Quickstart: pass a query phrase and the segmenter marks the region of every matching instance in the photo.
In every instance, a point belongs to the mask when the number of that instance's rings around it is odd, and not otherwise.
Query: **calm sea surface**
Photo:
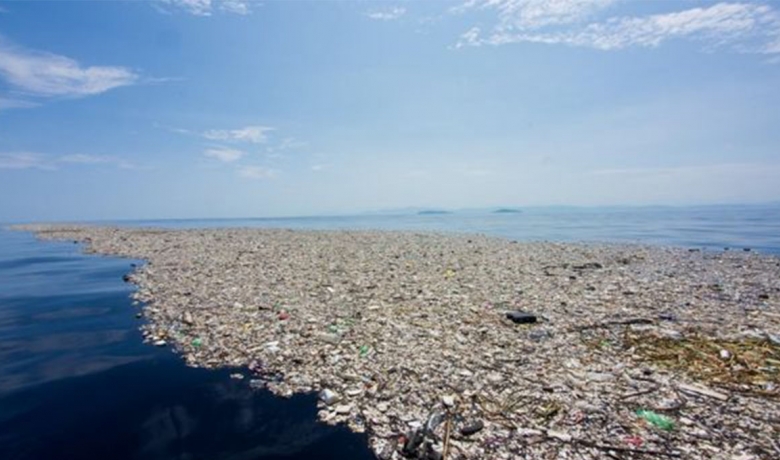
[[[248,387],[247,381],[229,379],[230,369],[215,371],[188,368],[168,349],[143,345],[129,296],[133,288],[120,280],[138,261],[80,254],[80,245],[63,242],[38,242],[30,234],[0,230],[0,459],[323,459],[372,459],[364,437],[316,423],[315,397],[307,394],[284,400]],[[398,229],[482,233],[521,240],[634,242],[704,248],[714,250],[750,248],[764,253],[780,254],[780,206],[607,209],[530,209],[514,215],[472,211],[451,214],[218,220],[127,221],[118,224],[132,226],[143,225],[179,228],[202,227],[272,227],[334,229]]]

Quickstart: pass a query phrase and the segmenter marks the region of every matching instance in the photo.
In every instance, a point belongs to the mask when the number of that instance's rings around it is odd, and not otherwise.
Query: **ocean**
[[[229,378],[235,369],[208,370],[188,368],[170,349],[143,345],[136,317],[138,310],[129,297],[134,286],[124,283],[121,277],[142,261],[82,254],[80,245],[69,242],[40,242],[27,232],[0,231],[0,459],[258,459],[373,459],[364,436],[316,422],[316,397],[309,394],[280,399],[263,390],[252,390],[246,381]],[[310,229],[396,229],[422,231],[481,233],[522,241],[626,242],[701,248],[708,251],[751,249],[762,253],[780,255],[780,205],[766,206],[720,206],[673,208],[620,208],[598,209],[560,208],[528,209],[518,213],[496,213],[488,211],[463,211],[454,213],[375,215],[264,219],[121,221],[107,224],[177,228],[224,227],[262,227]]]

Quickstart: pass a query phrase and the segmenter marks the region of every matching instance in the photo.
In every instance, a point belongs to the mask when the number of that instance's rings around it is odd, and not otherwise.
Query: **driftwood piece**
[[[682,392],[690,395],[691,394],[705,396],[723,401],[727,401],[729,399],[729,395],[698,385],[691,385],[682,383],[678,383],[677,388]]]

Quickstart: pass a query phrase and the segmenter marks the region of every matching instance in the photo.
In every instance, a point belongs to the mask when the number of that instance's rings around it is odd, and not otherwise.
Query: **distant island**
[[[435,215],[452,214],[452,212],[451,211],[439,210],[422,210],[418,212],[418,215]]]
[[[522,211],[518,209],[508,208],[501,208],[494,211],[492,212],[494,213],[505,214],[518,213],[522,213]]]

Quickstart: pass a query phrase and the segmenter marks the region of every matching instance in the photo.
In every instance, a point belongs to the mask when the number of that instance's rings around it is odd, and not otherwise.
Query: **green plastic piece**
[[[670,418],[664,415],[656,413],[652,411],[648,410],[637,410],[636,413],[639,417],[645,420],[652,425],[665,431],[672,431],[675,426],[675,422]]]
[[[196,338],[192,340],[191,344],[195,347],[199,347],[202,345],[202,341],[200,338]]]
[[[365,345],[364,345],[359,348],[360,354],[361,357],[365,357],[368,353],[369,351],[369,347]]]

